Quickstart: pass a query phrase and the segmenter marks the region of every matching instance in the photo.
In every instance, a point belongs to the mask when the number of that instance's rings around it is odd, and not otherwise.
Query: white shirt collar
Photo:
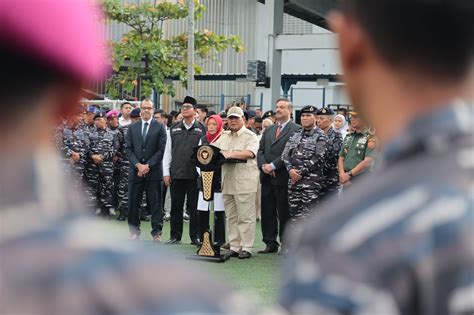
[[[281,129],[284,129],[286,126],[290,121],[290,120],[289,118],[286,122],[279,124],[281,127]]]
[[[144,121],[142,117],[142,122],[145,123],[147,122],[149,126],[150,124],[151,126],[151,122],[153,118],[152,116],[150,119],[146,121],[145,120]]]
[[[185,126],[187,130],[188,130],[193,127],[196,121],[196,119],[193,120],[191,124],[192,125],[187,125],[184,119],[182,121],[184,126]]]

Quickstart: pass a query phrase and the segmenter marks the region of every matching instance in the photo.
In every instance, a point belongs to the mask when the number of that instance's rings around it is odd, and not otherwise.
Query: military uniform
[[[324,198],[330,197],[337,194],[340,189],[338,169],[338,164],[339,154],[341,150],[343,142],[342,134],[331,126],[329,128],[326,132],[328,139],[328,149],[326,154],[325,161],[324,178],[320,195],[320,201]],[[317,111],[317,116],[328,116],[333,117],[335,112],[330,108],[322,108]]]
[[[326,134],[328,138],[328,148],[325,160],[325,173],[322,190],[321,191],[321,197],[324,198],[337,194],[340,188],[339,180],[339,176],[337,167],[339,154],[341,150],[343,142],[342,136],[340,132],[336,131],[333,127],[331,127]]]
[[[127,217],[128,209],[127,205],[128,203],[128,181],[130,164],[127,158],[126,153],[126,147],[124,141],[120,148],[120,159],[117,161],[120,167],[120,175],[118,187],[118,194],[119,204],[118,208],[120,209],[120,219],[124,219]],[[123,139],[126,139],[127,134],[130,124],[122,126],[119,130],[120,130],[122,140]]]
[[[67,126],[61,131],[61,143],[60,150],[62,157],[62,161],[66,175],[67,173],[73,181],[73,186],[80,191],[85,187],[84,176],[84,171],[87,163],[89,147],[89,139],[84,129],[78,127],[74,128]],[[71,158],[73,152],[80,153],[80,160],[74,163]]]
[[[120,199],[118,194],[120,182],[121,164],[121,160],[125,157],[122,153],[124,150],[125,143],[122,130],[121,132],[122,127],[113,128],[109,127],[108,129],[115,134],[116,140],[118,143],[118,149],[116,154],[113,160],[113,180],[112,201],[112,205],[114,208],[118,208],[120,204]]]
[[[373,133],[367,128],[360,132],[354,131],[348,134],[344,140],[342,148],[339,155],[344,158],[344,171],[347,172],[351,170],[361,162],[367,157],[375,158],[376,150],[377,140],[374,133]]]
[[[288,171],[292,169],[299,170],[302,177],[303,178],[294,184],[289,180],[288,196],[289,206],[290,220],[294,222],[299,219],[309,216],[313,210],[319,198],[324,179],[325,159],[328,148],[328,139],[326,135],[319,127],[309,130],[299,130],[289,139],[282,154],[282,158]]]
[[[113,157],[116,156],[119,147],[119,143],[116,134],[108,129],[102,129],[96,128],[94,131],[89,133],[88,136],[90,144],[89,157],[89,162],[87,165],[87,175],[89,182],[88,193],[91,203],[94,207],[100,207],[102,214],[108,214],[108,211],[112,205],[113,173]],[[96,164],[92,161],[91,156],[97,154],[102,155],[103,160],[100,164]]]
[[[257,313],[256,305],[224,285],[202,270],[175,259],[164,248],[151,251],[136,244],[123,242],[123,235],[111,233],[109,225],[87,216],[69,182],[63,176],[57,154],[42,153],[23,157],[2,155],[0,183],[0,221],[22,224],[3,224],[0,236],[1,268],[1,284],[0,305],[2,314],[35,314],[40,315],[63,314],[101,314],[105,313],[116,314],[172,315],[185,314],[235,314],[248,315]],[[156,286],[157,279],[172,286]],[[110,296],[111,288],[119,289],[118,294]],[[215,298],[219,291],[219,299]]]
[[[280,299],[281,304],[292,314],[404,314],[457,315],[474,313],[473,293],[474,283],[474,248],[472,242],[474,238],[474,202],[472,196],[474,174],[472,145],[474,120],[472,105],[460,104],[437,111],[415,120],[398,136],[391,141],[381,155],[379,165],[373,173],[360,179],[359,185],[350,189],[341,200],[327,204],[319,215],[309,222],[303,232],[299,234],[297,247],[287,261]]]

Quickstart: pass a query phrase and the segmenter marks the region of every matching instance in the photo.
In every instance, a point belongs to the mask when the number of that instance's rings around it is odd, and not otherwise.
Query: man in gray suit
[[[155,242],[161,242],[161,236],[163,223],[161,205],[161,189],[162,169],[162,161],[167,139],[165,127],[153,119],[153,104],[151,100],[147,99],[141,103],[141,120],[131,125],[127,133],[126,144],[127,157],[130,162],[129,181],[129,213],[128,220],[130,232],[130,239],[135,240],[139,238],[140,232],[140,227],[139,206],[143,196],[145,190],[147,195],[147,200],[150,204],[151,214],[152,235]]]
[[[290,120],[290,116],[292,111],[292,103],[286,98],[277,99],[276,106],[276,123],[265,130],[262,136],[257,156],[258,167],[261,171],[261,198],[262,202],[261,211],[261,225],[263,238],[266,248],[257,252],[263,254],[270,253],[274,253],[278,251],[279,245],[277,238],[280,234],[280,243],[283,243],[284,229],[289,217],[288,194],[288,182],[289,176],[282,160],[281,155],[290,136],[302,127]]]

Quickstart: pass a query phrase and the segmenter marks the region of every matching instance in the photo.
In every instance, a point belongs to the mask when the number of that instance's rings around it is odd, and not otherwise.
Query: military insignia
[[[324,108],[320,111],[324,114],[326,114],[326,109]]]
[[[368,141],[368,145],[367,145],[369,149],[375,149],[376,145],[376,141],[372,139]]]
[[[314,107],[310,106],[312,107],[309,107],[309,111],[312,112],[314,111]]]
[[[201,146],[197,152],[197,158],[199,162],[203,165],[209,165],[212,160],[214,153],[213,149],[209,146],[205,145],[203,146]]]

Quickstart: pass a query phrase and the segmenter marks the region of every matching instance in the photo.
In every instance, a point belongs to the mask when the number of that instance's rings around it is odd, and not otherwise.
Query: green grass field
[[[243,260],[232,258],[224,263],[193,261],[188,262],[215,272],[216,277],[220,278],[233,288],[240,290],[250,296],[255,297],[258,302],[262,305],[268,306],[276,302],[280,276],[279,271],[283,257],[276,254],[257,254],[256,252],[265,247],[262,241],[260,223],[257,221],[255,244],[252,258]],[[197,249],[196,246],[190,245],[190,241],[188,233],[188,222],[184,223],[182,244],[178,245],[173,245],[157,244],[153,243],[150,233],[151,230],[150,223],[142,221],[141,229],[142,233],[140,241],[146,247],[152,249],[158,246],[165,246],[185,260],[187,255],[195,254]],[[110,220],[110,229],[126,238],[128,237],[128,227],[126,222],[121,222],[114,220]],[[169,222],[165,222],[163,230],[163,241],[169,240]]]

